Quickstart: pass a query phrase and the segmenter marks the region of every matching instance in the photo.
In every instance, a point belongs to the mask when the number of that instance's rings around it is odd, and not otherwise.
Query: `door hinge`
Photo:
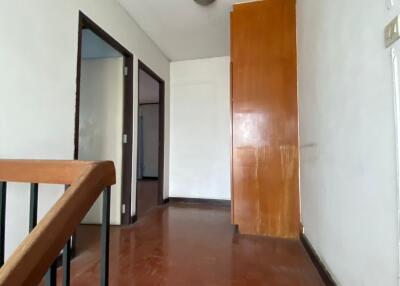
[[[123,144],[127,144],[128,142],[128,136],[129,135],[125,134],[123,136]]]
[[[124,68],[124,76],[127,76],[128,74],[128,68],[126,65]]]
[[[122,204],[121,210],[122,214],[125,214],[126,210],[125,204]]]

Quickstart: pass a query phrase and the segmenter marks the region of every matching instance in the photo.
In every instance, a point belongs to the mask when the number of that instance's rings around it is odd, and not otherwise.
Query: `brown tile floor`
[[[245,285],[256,286],[260,285],[277,286],[288,285],[292,286],[301,285],[305,286],[324,285],[314,268],[300,242],[258,237],[242,236],[235,233],[234,228],[230,223],[230,212],[228,208],[197,205],[174,204],[164,207],[157,207],[149,212],[131,227],[113,227],[111,231],[110,260],[110,285],[143,285],[206,286]],[[99,285],[99,261],[98,250],[99,228],[95,226],[82,226],[79,230],[78,255],[72,262],[72,285]]]
[[[158,205],[158,180],[138,180],[137,189],[137,196],[138,200],[137,204],[138,212],[138,217],[140,217],[145,214],[145,213]]]

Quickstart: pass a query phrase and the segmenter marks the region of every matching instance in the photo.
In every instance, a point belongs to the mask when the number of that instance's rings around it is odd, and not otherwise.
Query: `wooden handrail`
[[[81,221],[102,192],[104,188],[115,184],[116,178],[114,164],[110,162],[55,161],[0,160],[0,181],[17,182],[27,182],[61,184],[70,184],[69,188],[18,247],[0,270],[0,285],[37,285],[42,279],[48,268],[57,257],[60,251],[74,232]]]
[[[0,181],[35,183],[58,184],[62,184],[69,185],[76,181],[76,180],[82,173],[86,169],[90,166],[97,164],[101,164],[103,169],[108,164],[108,168],[113,167],[113,163],[111,162],[74,161],[62,160],[0,160]],[[115,173],[113,177],[111,172],[106,178],[115,183]]]

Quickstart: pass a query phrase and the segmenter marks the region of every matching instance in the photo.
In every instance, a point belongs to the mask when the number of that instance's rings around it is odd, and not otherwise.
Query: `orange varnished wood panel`
[[[231,48],[232,66],[232,105],[233,157],[232,161],[233,185],[233,222],[239,226],[239,232],[247,234],[259,234],[277,237],[294,238],[298,236],[300,226],[299,211],[298,162],[298,122],[297,99],[295,0],[267,0],[235,5],[231,17],[232,44]]]

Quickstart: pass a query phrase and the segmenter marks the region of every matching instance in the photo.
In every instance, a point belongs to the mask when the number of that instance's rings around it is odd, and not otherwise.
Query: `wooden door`
[[[298,146],[297,78],[296,69],[296,29],[295,0],[267,0],[235,5],[231,17],[232,90],[232,113],[233,151],[232,165],[233,185],[233,206],[232,211],[233,223],[238,225],[240,233],[251,234],[259,234],[280,237],[293,238],[298,236],[300,225],[299,213]]]

